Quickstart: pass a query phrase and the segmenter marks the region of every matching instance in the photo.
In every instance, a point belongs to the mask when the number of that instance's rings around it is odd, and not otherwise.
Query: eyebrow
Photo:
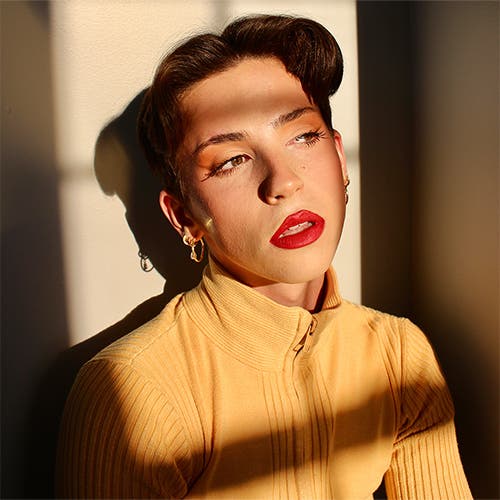
[[[235,132],[232,132],[215,135],[204,141],[197,146],[193,152],[193,156],[197,155],[202,150],[209,146],[229,142],[234,142],[241,141],[246,138],[248,134],[243,131],[239,131]],[[290,112],[281,115],[271,121],[270,124],[273,128],[278,128],[297,119],[307,113],[317,111],[308,105],[307,107],[298,108]]]
[[[306,107],[299,108],[287,113],[283,114],[278,117],[271,122],[272,128],[278,128],[286,124],[299,118],[305,114],[309,112],[313,112],[316,110],[312,107],[308,106]]]
[[[235,142],[243,140],[247,135],[246,133],[242,132],[232,132],[228,133],[218,134],[211,137],[207,140],[199,144],[194,150],[193,155],[198,154],[202,150],[209,146],[226,142]]]

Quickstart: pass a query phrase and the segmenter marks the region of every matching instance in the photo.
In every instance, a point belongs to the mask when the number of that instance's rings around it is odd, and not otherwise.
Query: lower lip
[[[292,235],[281,237],[275,234],[271,239],[270,242],[277,247],[284,249],[297,249],[311,244],[317,240],[321,235],[323,233],[325,222],[321,217],[317,216],[314,220],[309,220],[313,225],[298,233]]]

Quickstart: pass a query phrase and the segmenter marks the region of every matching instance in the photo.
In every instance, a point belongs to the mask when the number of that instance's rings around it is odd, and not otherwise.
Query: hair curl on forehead
[[[287,16],[258,15],[239,19],[228,25],[220,35],[212,34],[197,35],[184,42],[162,60],[157,69],[152,83],[144,97],[138,119],[138,132],[140,141],[151,169],[161,177],[165,190],[179,199],[183,198],[182,174],[178,160],[178,151],[184,137],[185,125],[181,110],[182,95],[196,83],[233,66],[246,57],[275,57],[282,62],[289,73],[298,78],[306,95],[318,107],[327,126],[332,129],[329,97],[335,93],[341,83],[343,72],[343,63],[341,51],[334,37],[320,24],[310,19]]]

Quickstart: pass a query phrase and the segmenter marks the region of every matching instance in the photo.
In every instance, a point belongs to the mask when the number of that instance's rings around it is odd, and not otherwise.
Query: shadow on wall
[[[102,130],[96,143],[94,164],[96,177],[103,192],[109,196],[117,195],[124,205],[126,210],[125,217],[141,252],[147,255],[154,267],[166,280],[163,293],[147,300],[138,306],[120,321],[91,338],[73,347],[68,354],[73,359],[73,363],[81,365],[103,348],[156,316],[170,299],[179,293],[194,287],[200,281],[205,262],[195,265],[189,258],[189,250],[164,216],[159,206],[159,194],[162,188],[159,180],[151,173],[138,142],[136,131],[136,122],[144,90],[132,100],[121,115],[114,119]]]
[[[47,381],[63,380],[63,386],[59,392],[58,408],[61,415],[67,395],[76,376],[82,365],[105,347],[148,321],[158,314],[170,299],[179,293],[193,287],[200,281],[205,262],[195,265],[189,258],[189,251],[161,212],[158,201],[161,184],[151,173],[138,142],[136,131],[136,121],[144,91],[131,101],[122,114],[112,121],[102,130],[96,143],[94,164],[96,177],[103,192],[108,195],[117,195],[125,206],[127,222],[142,253],[147,255],[156,269],[166,280],[163,293],[147,300],[139,305],[120,321],[85,341],[71,348],[62,354],[52,368]]]
[[[80,367],[106,346],[140,326],[158,314],[170,299],[179,293],[195,286],[201,278],[204,262],[196,265],[189,259],[189,249],[183,245],[179,236],[171,226],[161,211],[158,201],[161,185],[159,181],[150,171],[138,142],[136,131],[136,121],[144,92],[141,92],[131,101],[122,114],[113,120],[102,130],[96,143],[94,164],[96,177],[103,192],[109,196],[117,195],[125,206],[127,222],[141,251],[148,256],[150,261],[166,281],[163,293],[147,300],[139,305],[120,321],[85,341],[71,348],[61,356],[53,373],[67,373],[65,378],[73,381]]]
[[[34,433],[43,436],[44,458],[38,453],[34,454],[40,461],[37,477],[43,477],[28,495],[26,490],[19,496],[42,497],[51,497],[53,488],[52,481],[59,423],[67,396],[74,380],[82,365],[105,347],[156,316],[173,296],[196,285],[200,279],[204,264],[195,265],[189,259],[189,249],[183,245],[178,235],[171,227],[159,208],[158,197],[161,187],[159,182],[150,172],[136,138],[136,120],[143,93],[139,93],[127,107],[123,113],[104,128],[97,141],[95,152],[95,174],[102,189],[106,194],[119,196],[126,209],[126,219],[141,251],[147,254],[155,267],[166,280],[163,294],[145,300],[120,321],[85,341],[61,353],[42,379],[37,392],[36,408],[44,410],[37,415],[47,417],[31,427]],[[28,454],[33,455],[32,448],[27,450]],[[27,485],[33,481],[22,479]],[[16,496],[13,489],[8,496]],[[51,316],[58,318],[53,310]],[[39,462],[33,458],[30,463]],[[55,294],[47,294],[52,299]],[[64,339],[67,343],[65,328]]]
[[[163,215],[158,202],[161,185],[160,181],[151,173],[137,139],[136,124],[138,114],[144,93],[144,90],[132,100],[121,115],[116,118],[103,129],[97,141],[95,153],[95,174],[103,192],[109,195],[117,195],[125,206],[127,222],[141,251],[147,255],[156,269],[166,279],[165,296],[169,299],[180,292],[191,288],[199,282],[203,265],[196,265],[189,260],[187,247],[182,244],[181,239]]]

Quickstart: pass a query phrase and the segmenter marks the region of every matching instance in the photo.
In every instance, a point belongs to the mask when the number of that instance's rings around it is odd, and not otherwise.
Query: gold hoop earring
[[[140,250],[139,249],[138,255],[140,258],[140,264],[141,268],[144,272],[148,272],[153,271],[154,267],[148,256]]]
[[[204,254],[204,247],[205,247],[203,239],[197,240],[190,236],[185,233],[182,238],[183,243],[191,248],[190,259],[198,263],[199,263],[203,260]],[[196,251],[196,247],[199,242],[200,244],[200,252],[198,257]]]
[[[345,198],[345,204],[347,205],[349,200],[348,185],[349,187],[350,181],[348,178],[344,184]]]

